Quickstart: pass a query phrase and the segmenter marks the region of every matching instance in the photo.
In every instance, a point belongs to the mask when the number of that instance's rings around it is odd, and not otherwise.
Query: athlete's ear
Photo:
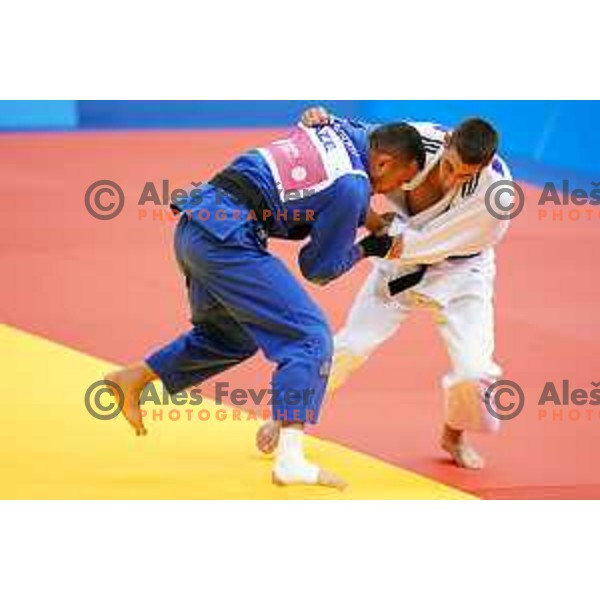
[[[447,148],[449,147],[452,135],[451,132],[446,132],[444,135],[444,147]]]
[[[394,167],[395,160],[394,156],[386,153],[380,152],[382,153],[378,153],[378,161],[379,167],[381,171],[385,171],[390,168]]]
[[[390,155],[374,150],[370,151],[370,166],[372,174],[376,176],[380,176],[386,169],[392,159]]]
[[[419,173],[420,169],[418,162],[414,160],[409,163],[408,168],[408,173],[410,176],[410,180],[411,180]]]

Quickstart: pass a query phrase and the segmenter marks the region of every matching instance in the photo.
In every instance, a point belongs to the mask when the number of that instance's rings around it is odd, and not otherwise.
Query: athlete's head
[[[374,193],[386,194],[396,189],[406,182],[410,181],[425,164],[425,148],[417,129],[406,123],[394,123],[378,127],[371,132],[369,139],[369,174]]]
[[[485,120],[478,118],[471,118],[461,123],[449,136],[446,141],[446,147],[440,161],[439,173],[441,186],[446,191],[471,179],[475,174],[488,165],[497,151],[498,143],[498,135],[495,129]]]

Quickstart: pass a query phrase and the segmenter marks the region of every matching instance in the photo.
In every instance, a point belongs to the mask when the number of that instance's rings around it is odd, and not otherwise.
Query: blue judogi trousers
[[[223,196],[222,191],[215,202],[214,187],[203,192],[201,208],[208,217],[201,219],[196,212],[182,213],[175,231],[175,249],[178,262],[186,280],[191,311],[192,329],[146,359],[147,363],[162,381],[169,393],[174,394],[199,383],[251,357],[260,349],[268,360],[277,364],[271,381],[273,419],[317,423],[331,364],[333,348],[332,335],[324,314],[282,262],[266,250],[266,238],[260,222],[245,219],[249,211],[237,201]],[[227,218],[217,220],[215,213],[221,209]],[[232,210],[242,213],[233,219]]]

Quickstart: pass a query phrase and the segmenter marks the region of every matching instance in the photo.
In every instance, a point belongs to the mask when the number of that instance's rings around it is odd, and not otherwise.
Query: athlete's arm
[[[301,124],[307,127],[316,127],[330,124],[334,122],[342,122],[352,127],[369,130],[377,126],[375,124],[353,119],[340,118],[334,115],[322,107],[310,107],[303,112],[300,119]]]
[[[303,247],[299,254],[299,266],[304,277],[314,283],[324,285],[342,275],[358,262],[364,255],[361,247],[355,243],[357,229],[362,225],[365,218],[364,210],[365,200],[370,195],[370,186],[366,178],[353,176],[344,178],[336,184],[336,198],[325,205],[316,215],[312,226],[310,242]]]
[[[433,264],[453,256],[461,256],[477,253],[498,243],[505,234],[509,224],[509,220],[499,220],[488,212],[483,198],[477,196],[465,204],[452,208],[426,224],[422,229],[407,228],[392,249],[387,258],[398,259],[403,265]]]

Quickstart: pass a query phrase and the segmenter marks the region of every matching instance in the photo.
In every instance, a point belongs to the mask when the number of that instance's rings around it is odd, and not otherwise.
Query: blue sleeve
[[[354,175],[344,177],[337,182],[332,190],[332,196],[324,207],[317,212],[311,231],[311,240],[299,252],[299,266],[304,277],[314,283],[324,285],[340,276],[356,264],[363,254],[355,241],[357,230],[364,222],[370,196],[370,185],[366,178]]]
[[[368,135],[375,129],[381,125],[380,123],[373,123],[351,118],[341,118],[335,115],[331,115],[332,122],[336,122],[347,128],[348,132],[352,133],[353,130],[363,132]]]

